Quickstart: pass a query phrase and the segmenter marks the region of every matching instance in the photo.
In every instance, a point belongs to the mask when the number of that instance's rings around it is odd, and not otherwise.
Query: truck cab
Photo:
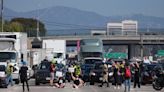
[[[0,65],[4,65],[7,66],[7,61],[9,61],[9,64],[13,66],[14,68],[14,70],[12,74],[13,79],[17,85],[19,82],[19,69],[21,64],[18,62],[20,62],[22,54],[24,54],[24,58],[26,61],[25,57],[26,59],[27,52],[26,54],[27,48],[26,49],[27,42],[26,44],[27,40],[26,42],[27,38],[26,40],[27,35],[22,34],[24,33],[20,33],[12,32],[14,33],[6,32],[2,32],[4,33],[0,33]]]

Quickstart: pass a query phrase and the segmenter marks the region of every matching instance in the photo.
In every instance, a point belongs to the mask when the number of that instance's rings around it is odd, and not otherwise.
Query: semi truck
[[[94,58],[103,58],[103,50],[104,52],[103,47],[103,43],[101,39],[82,39],[80,42],[80,46],[79,57],[79,61],[83,60],[81,61],[85,60],[84,59],[93,57]]]
[[[26,62],[27,58],[27,35],[26,33],[10,32],[1,32],[0,35],[0,65],[4,65],[7,66],[7,61],[9,61],[9,64],[13,66],[14,68],[14,72],[12,74],[13,79],[17,85],[19,82],[19,70],[20,66],[21,62],[20,64],[21,59],[24,59]]]
[[[89,80],[90,72],[92,69],[93,67],[94,69],[94,64],[98,62],[102,62],[103,60],[103,43],[101,39],[82,39],[80,42],[80,48],[78,56],[79,58],[78,62],[79,60],[81,65],[82,71],[82,76],[85,80],[83,81],[87,81]]]
[[[43,49],[45,49],[46,53],[45,54],[46,58],[47,56],[49,60],[56,59],[54,60],[58,62],[56,63],[61,63],[66,64],[65,60],[66,58],[66,41],[64,40],[57,40],[50,39],[46,40],[43,40],[42,47],[43,45]]]

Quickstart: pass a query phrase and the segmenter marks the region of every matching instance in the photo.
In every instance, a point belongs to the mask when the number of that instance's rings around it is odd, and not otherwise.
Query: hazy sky
[[[21,12],[33,10],[40,8],[44,8],[56,6],[64,6],[71,7],[83,10],[92,11],[102,15],[108,16],[115,15],[121,15],[138,14],[143,14],[147,15],[154,16],[164,17],[164,0],[4,0],[4,6],[8,8],[12,9],[16,11],[21,11]]]

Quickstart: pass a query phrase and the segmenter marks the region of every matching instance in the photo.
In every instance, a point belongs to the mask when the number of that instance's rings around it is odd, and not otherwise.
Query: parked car
[[[35,85],[40,85],[40,83],[49,83],[50,77],[50,62],[41,62],[38,67],[35,74]]]
[[[6,69],[5,65],[0,65],[0,87],[5,87],[6,89],[8,85],[6,80],[7,78],[5,71]]]
[[[90,84],[94,84],[96,82],[101,82],[102,81],[103,71],[103,64],[105,63],[101,62],[98,62],[94,64],[94,68],[92,70],[91,68],[90,75],[89,79],[90,77]],[[108,67],[108,75],[109,73],[108,81],[111,81],[113,77],[113,74],[112,67],[111,63],[106,62],[106,63]]]

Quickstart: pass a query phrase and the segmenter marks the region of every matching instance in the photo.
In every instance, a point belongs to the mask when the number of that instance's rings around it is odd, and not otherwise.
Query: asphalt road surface
[[[30,80],[29,82],[30,86],[30,92],[124,92],[124,86],[123,86],[119,89],[114,89],[114,86],[110,84],[110,87],[106,87],[106,85],[103,86],[105,87],[98,87],[98,84],[91,86],[93,85],[85,85],[84,87],[77,89],[72,88],[72,87],[71,83],[66,83],[66,87],[61,89],[53,87],[50,87],[49,84],[45,84],[37,86],[34,85],[34,80]],[[160,91],[155,91],[152,87],[151,85],[143,85],[145,86],[141,86],[140,90],[139,88],[131,88],[131,92],[164,92],[164,89]],[[7,88],[0,88],[0,92],[22,92],[22,88],[21,84],[18,85],[10,86]],[[28,90],[24,91],[27,92],[27,91]]]

